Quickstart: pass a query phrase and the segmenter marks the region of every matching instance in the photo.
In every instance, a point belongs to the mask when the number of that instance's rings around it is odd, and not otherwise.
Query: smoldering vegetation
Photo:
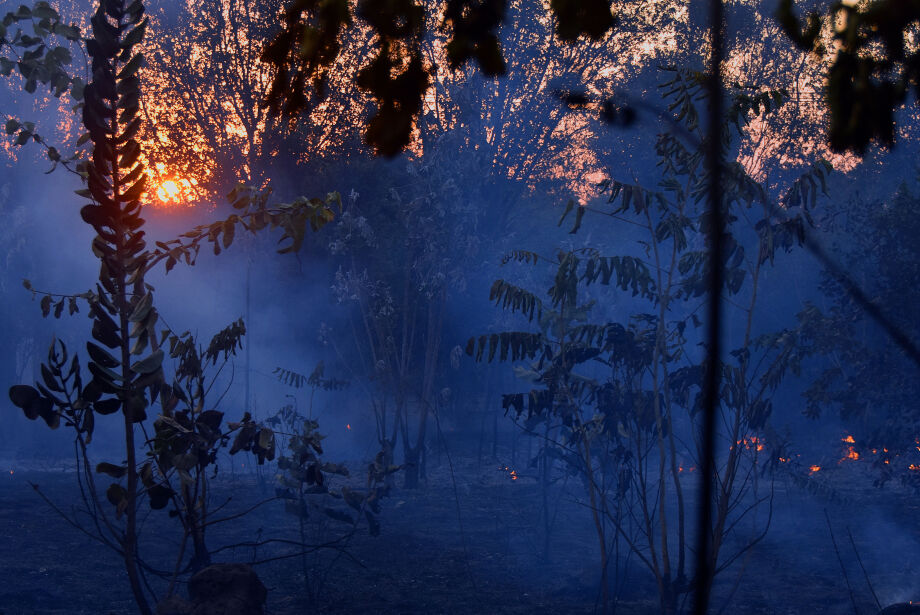
[[[117,113],[144,115],[135,134],[99,131],[76,104],[106,110],[107,101],[83,95],[81,40],[57,24],[90,22],[85,6],[10,7],[0,55],[38,49],[15,28],[70,46],[49,69],[73,72],[60,94],[30,95],[13,67],[0,96],[9,137],[0,184],[3,318],[0,374],[10,390],[0,414],[0,555],[8,582],[0,592],[0,613],[191,613],[204,604],[227,613],[690,613],[701,586],[712,587],[709,613],[876,613],[894,604],[907,613],[920,601],[920,418],[918,414],[918,186],[914,108],[898,111],[898,147],[838,155],[824,144],[824,107],[791,84],[818,93],[823,73],[768,21],[766,7],[733,5],[727,17],[722,204],[725,216],[721,341],[708,564],[713,576],[701,580],[699,561],[707,337],[710,278],[706,108],[702,15],[688,3],[635,3],[620,15],[631,27],[577,48],[560,44],[536,3],[512,2],[498,34],[507,64],[503,78],[434,61],[448,36],[432,21],[421,40],[433,78],[406,150],[394,157],[375,157],[365,132],[376,99],[350,85],[373,38],[357,26],[342,33],[342,55],[328,69],[325,99],[305,87],[305,111],[278,119],[264,108],[272,73],[258,56],[277,31],[270,3],[207,1],[201,6],[149,1],[146,39],[120,43],[148,58],[136,81],[121,56],[92,56],[115,67]],[[150,179],[135,195],[116,180],[134,170]],[[128,160],[121,166],[97,161],[91,147]],[[203,598],[202,573],[221,589]],[[134,28],[144,17],[127,10],[119,17]],[[48,157],[51,142],[67,153],[64,161]]]

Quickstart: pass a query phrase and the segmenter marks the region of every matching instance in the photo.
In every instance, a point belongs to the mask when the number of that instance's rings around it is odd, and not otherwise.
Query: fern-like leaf
[[[505,265],[511,262],[517,262],[527,264],[537,264],[542,257],[538,254],[534,252],[523,250],[514,250],[502,257],[501,265]]]
[[[529,320],[533,320],[535,314],[538,318],[542,313],[543,309],[543,303],[533,294],[502,279],[498,279],[493,284],[490,290],[489,300],[494,301],[496,305],[501,305],[502,309],[509,309],[513,312],[520,311],[527,316]]]
[[[279,381],[288,386],[295,388],[302,388],[307,384],[309,377],[294,371],[280,367],[276,367],[272,373],[277,377]]]
[[[526,332],[503,332],[469,338],[466,347],[466,355],[473,357],[475,361],[480,362],[486,357],[487,362],[493,361],[497,353],[500,361],[515,361],[536,358],[538,354],[546,354],[546,340],[542,334]]]

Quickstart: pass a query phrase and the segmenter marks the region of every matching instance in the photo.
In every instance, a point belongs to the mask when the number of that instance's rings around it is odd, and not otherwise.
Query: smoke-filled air
[[[0,572],[0,615],[599,614],[918,615],[920,607],[920,2],[902,0],[124,0],[0,0]]]

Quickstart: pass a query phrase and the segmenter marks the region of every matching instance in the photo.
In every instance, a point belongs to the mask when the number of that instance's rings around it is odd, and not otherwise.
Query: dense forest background
[[[724,24],[714,57],[711,6],[687,2],[373,2],[158,1],[61,2],[2,7],[0,107],[5,125],[0,182],[3,318],[0,374],[11,389],[0,432],[0,462],[9,467],[0,498],[11,503],[6,531],[30,556],[16,565],[25,589],[0,596],[9,613],[63,612],[64,595],[35,602],[44,577],[31,577],[49,544],[93,551],[119,565],[103,577],[66,577],[100,613],[97,594],[117,576],[125,593],[102,607],[113,612],[191,612],[197,575],[224,561],[251,564],[268,590],[269,612],[302,612],[306,601],[334,612],[477,612],[476,595],[487,595],[499,612],[681,612],[729,607],[751,612],[868,612],[917,598],[915,494],[920,486],[920,415],[917,410],[918,152],[918,18],[911,3],[865,2],[816,7],[810,16],[785,2],[718,2]],[[410,586],[416,560],[459,585]],[[784,577],[779,569],[806,559],[814,572]],[[713,305],[721,309],[717,354],[710,335]],[[21,505],[38,530],[16,530]],[[503,569],[515,582],[492,584]],[[713,57],[722,71],[713,87]]]

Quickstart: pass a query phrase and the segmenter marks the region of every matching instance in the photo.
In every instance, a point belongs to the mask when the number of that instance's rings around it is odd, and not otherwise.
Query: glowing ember
[[[9,472],[10,475],[12,476],[14,474],[14,470],[10,469]]]
[[[519,480],[515,470],[509,467],[505,466],[501,466],[498,470],[508,472],[508,477],[513,481]]]
[[[847,444],[846,451],[844,457],[838,461],[838,465],[847,460],[851,460],[855,461],[860,459],[860,454],[856,451],[854,446],[855,440],[852,435],[848,435],[840,440]]]
[[[909,466],[909,470],[914,471],[920,471],[920,464],[910,464]],[[11,473],[12,475],[12,470]]]
[[[788,458],[784,457],[779,457],[778,460],[782,463],[786,463],[790,460]]]
[[[811,465],[809,469],[810,470],[809,474],[813,474],[821,470],[821,466],[819,465]]]
[[[347,430],[351,430],[351,428],[350,424],[346,424],[346,428]]]
[[[746,436],[736,442],[736,445],[743,445],[748,450],[755,450],[759,452],[763,451],[764,447],[763,440],[755,436]]]

